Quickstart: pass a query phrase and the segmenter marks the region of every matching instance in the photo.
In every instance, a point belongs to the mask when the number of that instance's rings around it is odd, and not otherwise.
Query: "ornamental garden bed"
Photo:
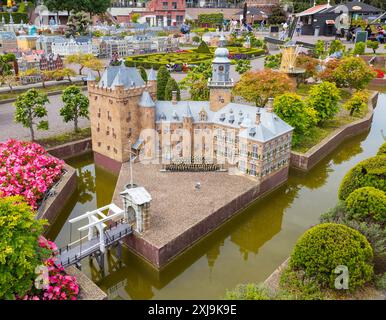
[[[185,50],[181,50],[177,52],[169,53],[159,53],[138,55],[127,57],[125,63],[129,67],[137,67],[141,66],[147,69],[153,68],[157,70],[162,66],[170,65],[175,66],[174,71],[183,71],[183,64],[192,65],[197,65],[201,63],[208,62],[212,60],[214,56],[214,52],[216,48],[210,48],[210,53],[201,53],[197,52],[197,49]],[[234,60],[239,59],[251,59],[264,54],[266,50],[258,48],[251,48],[249,49],[241,47],[227,47],[230,53],[229,58]]]

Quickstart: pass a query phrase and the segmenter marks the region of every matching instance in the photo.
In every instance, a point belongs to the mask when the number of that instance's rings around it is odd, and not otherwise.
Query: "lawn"
[[[210,61],[213,59],[215,48],[211,47],[210,49],[211,53],[198,53],[196,49],[182,50],[178,52],[166,53],[158,53],[138,55],[127,57],[125,64],[129,67],[135,67],[142,66],[148,69],[152,68],[157,69],[162,66],[171,65],[176,65],[181,67],[181,70],[175,70],[181,72],[183,64],[193,65],[197,65],[204,62]],[[250,59],[264,54],[264,49],[256,48],[252,48],[248,49],[243,47],[228,47],[230,59]]]
[[[309,132],[307,136],[302,136],[300,141],[297,145],[292,147],[292,150],[297,152],[304,153],[317,144],[332,133],[337,129],[345,125],[358,120],[365,116],[367,111],[360,115],[356,117],[350,116],[347,110],[341,109],[340,111],[334,119],[326,121],[322,124],[312,128]]]
[[[46,88],[41,87],[39,88],[35,88],[42,92],[46,93],[58,91],[63,91],[64,89],[70,85],[70,83],[66,83],[64,84],[60,84],[51,86],[47,86]],[[9,99],[16,98],[22,93],[26,91],[27,90],[20,90],[16,91],[16,90],[12,92],[0,93],[0,101],[3,100]],[[84,86],[83,85],[83,83],[72,83],[72,85]]]
[[[64,144],[70,142],[87,138],[91,137],[91,130],[89,127],[81,129],[77,132],[69,132],[62,134],[54,136],[48,138],[40,139],[35,142],[37,142],[46,148],[49,148]]]

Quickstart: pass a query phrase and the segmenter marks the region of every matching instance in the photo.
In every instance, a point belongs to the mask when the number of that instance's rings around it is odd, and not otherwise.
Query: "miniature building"
[[[7,52],[14,50],[16,47],[17,49],[17,41],[16,34],[13,32],[4,31],[0,31],[0,53]]]
[[[34,50],[36,49],[36,45],[37,37],[35,36],[24,35],[22,36],[18,36],[17,39],[17,46],[19,50],[25,51]]]
[[[131,152],[148,159],[155,158],[173,162],[179,159],[189,159],[205,155],[205,159],[218,163],[228,161],[229,167],[237,167],[239,173],[255,177],[261,182],[284,167],[288,168],[293,128],[273,113],[272,98],[264,109],[232,102],[231,91],[234,83],[229,74],[230,64],[228,49],[221,47],[216,49],[212,67],[213,75],[208,84],[210,91],[210,101],[177,101],[175,93],[171,101],[157,101],[155,97],[156,90],[155,71],[151,71],[146,85],[136,69],[123,66],[111,66],[106,69],[98,84],[93,77],[89,78],[88,87],[90,106],[90,115],[93,150],[100,164],[128,162]],[[145,140],[155,138],[144,133],[152,131],[160,139],[150,150]],[[209,140],[204,139],[203,135],[208,135]]]
[[[94,54],[95,50],[91,41],[91,39],[87,38],[80,38],[80,37],[75,39],[72,37],[69,39],[65,39],[65,41],[61,42],[53,42],[51,46],[52,50],[52,53],[57,54],[61,56],[66,56],[76,54]]]

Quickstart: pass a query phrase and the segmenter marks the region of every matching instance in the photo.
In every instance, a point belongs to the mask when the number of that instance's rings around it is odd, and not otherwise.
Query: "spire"
[[[193,118],[189,104],[190,103],[187,103],[185,111],[183,115],[184,118]]]
[[[155,104],[148,91],[143,91],[143,92],[139,101],[138,104],[141,107],[147,107],[152,108],[150,107],[155,107]]]

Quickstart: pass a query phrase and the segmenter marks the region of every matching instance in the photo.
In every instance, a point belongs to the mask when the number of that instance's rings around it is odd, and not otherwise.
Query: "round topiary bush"
[[[386,194],[381,190],[377,189],[373,187],[363,187],[353,191],[346,199],[346,211],[349,218],[357,220],[364,220],[367,218],[372,218],[377,221],[382,222],[386,222]]]
[[[386,155],[380,155],[367,159],[359,163],[355,166],[347,173],[343,179],[339,189],[338,195],[339,199],[344,200],[355,190],[359,188],[368,186],[376,188],[386,192]]]
[[[382,144],[378,151],[377,155],[386,155],[386,142],[383,144]]]
[[[339,266],[347,266],[349,274],[349,289],[351,290],[361,286],[372,279],[373,273],[373,268],[372,264],[373,254],[372,248],[366,238],[359,232],[342,224],[324,223],[311,228],[303,234],[296,244],[290,259],[290,266],[292,270],[297,271],[302,270],[308,278],[313,279],[323,286],[334,288],[335,280],[338,275],[333,271]]]

